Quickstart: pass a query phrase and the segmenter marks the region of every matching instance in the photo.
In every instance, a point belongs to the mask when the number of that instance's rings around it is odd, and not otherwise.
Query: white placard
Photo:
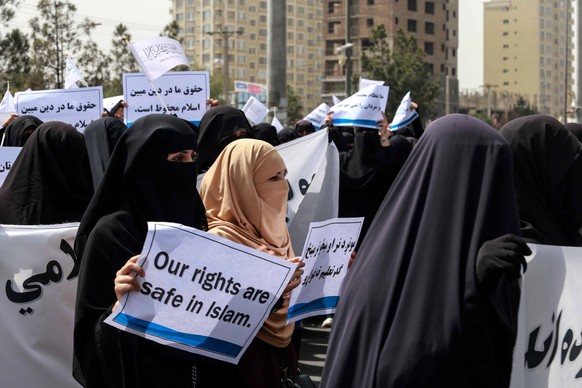
[[[327,114],[330,109],[329,105],[325,103],[322,103],[315,109],[307,115],[304,119],[309,121],[312,123],[316,130],[323,125],[324,120]]]
[[[242,110],[249,121],[253,124],[258,124],[262,122],[268,113],[268,108],[261,102],[252,95],[242,108]]]
[[[394,117],[390,126],[390,131],[395,131],[400,128],[405,127],[411,123],[419,116],[416,110],[411,108],[411,102],[410,91],[404,97],[401,102]]]
[[[382,112],[385,110],[389,92],[389,87],[378,85],[371,85],[335,105],[330,109],[334,125],[339,126],[355,126],[371,128],[377,128],[379,121],[383,120]]]
[[[305,264],[301,285],[292,291],[288,316],[288,321],[292,322],[312,316],[334,313],[339,301],[341,285],[347,273],[349,259],[356,246],[364,218],[337,218],[326,221],[311,223],[301,258]]]
[[[22,148],[20,147],[7,147],[3,146],[5,147],[0,147],[0,187],[2,186],[9,172]]]
[[[209,97],[209,73],[205,71],[199,72],[172,72],[166,73],[157,79],[154,85],[157,89],[153,88],[144,74],[140,73],[123,73],[123,88],[125,100],[128,106],[124,111],[125,122],[129,126],[139,118],[153,113],[164,114],[165,109],[160,98],[164,101],[170,113],[198,125],[207,108],[206,104]]]
[[[274,128],[275,126],[276,131],[279,132],[283,129],[284,129],[283,125],[281,123],[276,116],[274,116],[271,124]]]
[[[127,293],[120,306],[105,322],[118,328],[165,345],[236,364],[267,318],[293,275],[296,265],[287,261],[208,233],[176,224],[149,223],[149,230],[139,262],[145,272],[145,278],[137,277],[142,291]]]
[[[103,91],[101,86],[91,87],[73,89],[63,89],[17,92],[15,95],[15,104],[17,113],[21,115],[31,114],[35,116],[44,122],[51,121],[61,121],[71,125],[81,132],[93,121],[102,117],[103,105]]]
[[[371,85],[380,85],[380,86],[385,84],[385,81],[380,81],[368,79],[360,77],[359,82],[359,86],[358,90],[362,91],[361,90]]]

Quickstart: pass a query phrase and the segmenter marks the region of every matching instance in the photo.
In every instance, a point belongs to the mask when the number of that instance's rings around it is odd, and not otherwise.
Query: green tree
[[[19,29],[14,29],[7,34],[3,39],[0,39],[0,85],[5,85],[7,81],[11,82],[12,91],[26,90],[28,87],[35,88],[40,85],[35,84],[43,77],[39,77],[39,74],[31,74],[29,51],[30,46],[26,35],[22,33]]]
[[[168,23],[160,34],[160,36],[164,37],[168,37],[176,40],[183,44],[183,34],[180,33],[180,27],[178,23],[174,20],[172,22]]]
[[[508,115],[508,120],[512,120],[516,118],[529,115],[537,114],[539,113],[537,107],[532,105],[521,96],[520,95],[515,105],[509,112]]]
[[[45,79],[45,88],[62,88],[64,84],[64,75],[66,64],[66,56],[79,57],[90,55],[94,58],[98,55],[84,53],[84,49],[91,50],[91,45],[86,44],[90,39],[90,33],[98,24],[86,19],[80,23],[74,22],[74,15],[77,7],[68,0],[39,0],[37,7],[39,15],[30,20],[32,48],[31,55],[31,64],[33,71],[44,73]]]
[[[0,25],[7,25],[10,20],[14,17],[16,10],[19,5],[21,1],[19,0],[0,0]]]
[[[406,36],[402,30],[397,31],[392,50],[390,47],[387,34],[384,25],[378,25],[372,32],[371,45],[362,55],[362,68],[366,77],[376,80],[383,80],[390,88],[389,97],[386,112],[389,119],[394,115],[402,99],[409,90],[412,98],[419,106],[421,114],[425,117],[432,117],[435,110],[437,97],[439,92],[439,81],[433,78],[427,61],[425,52],[417,46],[416,39],[412,36]]]
[[[302,119],[304,116],[302,112],[303,110],[303,106],[300,100],[300,98],[295,92],[293,88],[289,85],[287,85],[287,100],[288,104],[287,109],[287,123],[293,124],[297,121]]]

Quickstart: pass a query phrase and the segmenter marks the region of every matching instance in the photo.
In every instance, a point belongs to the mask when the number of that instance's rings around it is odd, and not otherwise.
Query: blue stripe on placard
[[[114,321],[131,329],[161,338],[184,344],[206,350],[226,355],[232,357],[236,357],[242,349],[242,346],[216,338],[179,332],[155,323],[136,318],[120,312],[114,319]]]
[[[402,122],[395,125],[391,125],[390,128],[390,130],[396,130],[411,123],[413,121],[418,117],[418,114],[414,115],[413,115],[408,119]]]
[[[320,298],[307,303],[297,304],[289,308],[288,315],[289,318],[302,314],[313,311],[336,307],[339,301],[339,296],[329,296],[327,297]]]
[[[336,126],[357,126],[364,127],[375,128],[379,127],[377,122],[372,120],[350,119],[343,119],[339,118],[337,119],[333,119],[333,124]]]

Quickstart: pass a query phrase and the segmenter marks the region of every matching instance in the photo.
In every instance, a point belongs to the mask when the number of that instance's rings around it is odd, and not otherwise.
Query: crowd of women
[[[288,168],[274,146],[315,131],[312,124],[303,121],[278,133],[270,124],[251,125],[240,110],[226,106],[209,108],[198,127],[175,116],[153,114],[137,120],[128,128],[114,115],[94,121],[82,134],[66,123],[53,121],[44,123],[32,116],[19,116],[4,127],[4,145],[23,147],[0,190],[0,224],[38,225],[80,221],[74,248],[80,263],[75,315],[73,376],[86,387],[282,387],[298,373],[298,356],[292,339],[297,330],[286,319],[290,293],[301,281],[303,263],[293,250],[285,221],[288,187],[285,178]],[[538,115],[524,117],[511,121],[498,131],[474,117],[454,113],[431,122],[425,131],[417,120],[411,128],[392,133],[385,118],[377,129],[336,127],[331,114],[323,128],[340,151],[339,217],[366,217],[336,313],[321,383],[321,387],[508,387],[520,294],[518,279],[526,268],[525,256],[531,254],[526,242],[581,247],[582,207],[582,145],[575,135],[579,125],[569,129],[550,116]],[[236,366],[158,344],[103,324],[125,293],[139,291],[138,277],[146,275],[136,261],[145,241],[148,221],[176,222],[212,233],[296,264],[296,270],[283,295]],[[196,176],[204,172],[200,192],[196,187]]]

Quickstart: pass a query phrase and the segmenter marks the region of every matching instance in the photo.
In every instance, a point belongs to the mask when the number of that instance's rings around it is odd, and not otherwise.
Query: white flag
[[[276,116],[274,116],[271,125],[276,128],[277,132],[282,131],[280,130],[284,129],[284,128],[280,121],[278,120]]]
[[[400,106],[399,106],[392,122],[390,125],[390,130],[395,131],[401,128],[406,126],[416,119],[419,115],[415,109],[411,109],[411,103],[410,92],[408,92],[402,100]]]
[[[181,44],[177,41],[173,39],[165,37],[152,38],[144,39],[129,45],[133,55],[147,77],[151,82],[178,65],[184,65],[189,66],[189,62],[183,51]]]
[[[341,100],[336,96],[334,95],[332,95],[332,99],[333,105],[337,105]]]
[[[15,112],[15,109],[14,98],[10,92],[8,86],[5,94],[3,98],[0,102],[0,113],[10,113]]]
[[[71,57],[67,56],[66,63],[66,73],[64,89],[75,88],[77,87],[76,82],[81,81],[85,83],[84,79],[81,73],[74,63]]]

